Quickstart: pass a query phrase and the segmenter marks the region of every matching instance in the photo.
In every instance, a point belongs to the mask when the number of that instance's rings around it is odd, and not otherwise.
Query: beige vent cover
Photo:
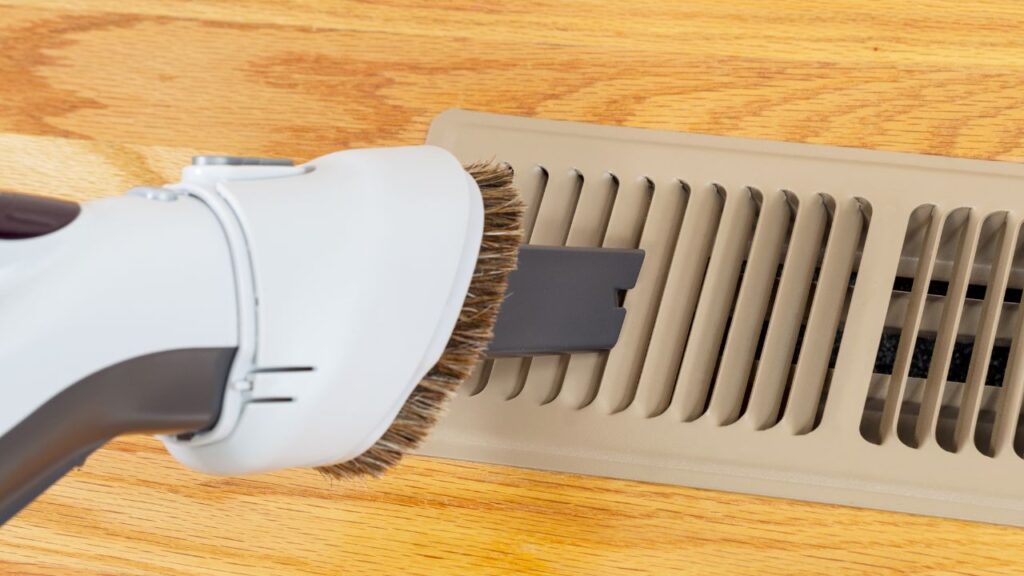
[[[528,239],[533,244],[643,248],[647,255],[637,286],[625,295],[627,318],[618,345],[608,353],[488,361],[463,391],[422,452],[447,457],[1024,525],[1024,437],[1020,418],[1024,376],[1024,327],[1019,310],[1024,277],[1021,223],[1024,212],[1024,165],[606,127],[451,111],[436,118],[427,141],[451,150],[464,162],[493,158],[510,164],[528,205]]]

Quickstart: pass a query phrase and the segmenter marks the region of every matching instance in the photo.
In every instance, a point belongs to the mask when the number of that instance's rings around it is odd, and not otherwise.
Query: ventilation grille
[[[487,361],[468,383],[423,451],[450,457],[1013,523],[1024,523],[1020,422],[1024,369],[1015,346],[1024,269],[1017,207],[1024,171],[1014,165],[592,126],[452,111],[434,121],[428,142],[450,149],[465,162],[492,157],[511,165],[527,204],[527,238],[531,244],[641,248],[647,253],[637,286],[625,295],[626,321],[617,346],[609,352]]]
[[[874,369],[876,376],[868,395],[861,431],[865,439],[880,444],[897,438],[906,446],[916,448],[935,444],[952,453],[974,450],[993,458],[1021,452],[1024,439],[1019,422],[1024,366],[1020,362],[1021,351],[1015,345],[1021,330],[1022,255],[1019,217],[1006,211],[985,214],[966,206],[947,211],[932,204],[915,209],[909,220],[900,263]]]

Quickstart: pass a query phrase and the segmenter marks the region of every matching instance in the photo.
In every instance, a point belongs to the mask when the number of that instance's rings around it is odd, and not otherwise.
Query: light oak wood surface
[[[987,2],[661,2],[559,1],[430,3],[411,0],[253,3],[134,0],[0,0],[0,188],[84,199],[119,193],[131,185],[169,182],[194,152],[310,157],[345,147],[421,143],[431,117],[451,107],[612,124],[994,159],[1024,160],[1024,4],[1011,0]],[[153,438],[132,437],[114,441],[0,530],[0,573],[29,575],[198,574],[689,574],[770,575],[795,574],[1019,574],[1024,563],[1024,530],[970,523],[664,486],[412,457],[384,480],[331,484],[312,471],[297,470],[237,480],[194,474],[173,461]]]

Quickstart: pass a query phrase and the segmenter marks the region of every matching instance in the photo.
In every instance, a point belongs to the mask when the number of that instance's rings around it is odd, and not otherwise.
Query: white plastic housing
[[[255,348],[246,382],[233,383],[228,393],[241,399],[238,403],[226,402],[225,408],[239,412],[220,416],[236,423],[225,437],[212,442],[164,439],[173,455],[190,467],[217,474],[241,474],[296,466],[309,467],[349,460],[369,448],[386,430],[411,391],[442,354],[464,300],[480,248],[483,214],[479,189],[453,156],[439,147],[421,146],[401,148],[354,150],[327,155],[297,168],[292,176],[251,180],[205,180],[232,208],[243,230],[252,270],[255,299]],[[202,179],[186,170],[186,181]]]
[[[0,363],[4,372],[3,399],[0,403],[0,436],[60,392],[94,372],[135,357],[168,350],[209,347],[230,348],[237,344],[235,285],[227,244],[218,220],[203,203],[193,198],[169,196],[165,201],[128,195],[85,203],[77,219],[59,231],[32,239],[0,241]]]

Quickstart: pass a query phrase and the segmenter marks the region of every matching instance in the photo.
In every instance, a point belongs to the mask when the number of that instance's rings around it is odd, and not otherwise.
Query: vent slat
[[[613,413],[626,409],[633,399],[644,360],[647,353],[651,331],[661,300],[672,249],[676,242],[686,204],[687,194],[681,182],[656,182],[639,246],[645,253],[645,261],[635,287],[627,293],[624,303],[626,318],[616,347],[610,351],[595,401],[599,411]]]
[[[587,247],[597,247],[601,245],[606,233],[618,186],[618,180],[610,173],[604,173],[584,181],[579,201],[566,242],[566,246]]]
[[[486,384],[490,377],[490,373],[493,367],[493,361],[489,360],[485,360],[477,365],[468,379],[464,382],[460,388],[459,393],[469,396],[473,396],[481,392],[483,388]]]
[[[998,330],[1007,285],[1015,253],[1018,228],[1017,219],[1005,213],[995,216],[1003,219],[999,232],[997,253],[988,278],[985,296],[981,312],[981,320],[974,342],[973,350],[956,424],[954,451],[958,451],[973,442],[990,361]]]
[[[563,365],[569,357],[561,355],[551,355],[533,357],[530,362],[529,370],[524,383],[522,392],[515,399],[534,405],[542,405],[552,400],[557,393],[563,374]]]
[[[664,288],[664,295],[658,312],[634,401],[634,408],[644,416],[653,416],[664,412],[672,398],[675,382],[708,262],[724,204],[722,192],[714,184],[691,191],[686,213],[675,245]]]
[[[758,429],[769,428],[776,423],[787,382],[818,258],[827,229],[828,219],[827,199],[823,196],[810,197],[799,205],[788,251],[784,261],[783,270],[758,366],[756,372],[746,416],[751,419]]]
[[[692,421],[703,414],[715,369],[718,365],[718,357],[736,292],[742,265],[752,237],[757,215],[757,206],[750,190],[726,191],[725,206],[708,267],[676,383],[675,397],[676,407],[675,414],[685,421]]]
[[[880,417],[884,406],[885,378],[875,374],[878,349],[873,343],[880,340],[885,326],[894,283],[901,261],[901,252],[898,248],[904,243],[908,220],[907,214],[894,210],[879,210],[877,206],[871,204],[871,216],[857,268],[856,289],[850,301],[842,337],[845,344],[839,349],[830,379],[828,398],[818,428],[821,435],[846,437],[861,434],[862,438],[874,444],[879,444],[878,434]],[[921,218],[923,230],[927,230],[928,218]],[[902,445],[892,449],[902,450]]]
[[[536,245],[560,246],[565,244],[578,201],[583,183],[583,176],[574,168],[561,168],[559,169],[549,169],[547,185],[543,194],[534,227],[528,243]]]
[[[897,425],[907,387],[907,380],[915,349],[916,337],[920,329],[927,301],[929,286],[939,246],[945,213],[939,208],[931,206],[922,249],[919,255],[909,301],[907,305],[896,355],[891,375],[879,430],[880,443],[885,443],[896,436]]]
[[[577,203],[582,185],[582,176],[573,167],[546,167],[547,177],[546,186],[538,199],[539,205],[536,215],[536,220],[529,237],[529,244],[558,246],[564,244]],[[519,394],[525,382],[530,363],[529,359],[515,358],[502,358],[494,360],[489,380],[481,394],[494,395],[506,399],[512,398]]]
[[[513,183],[517,188],[525,205],[524,218],[524,238],[528,243],[532,235],[537,219],[543,196],[547,187],[549,176],[548,171],[539,164],[529,164],[523,165],[511,164],[513,168]]]
[[[513,398],[524,385],[529,366],[529,359],[515,358],[500,358],[492,360],[488,372],[488,379],[479,395],[486,397],[496,397],[506,400]]]
[[[1003,385],[995,410],[995,417],[987,452],[995,458],[1016,458],[1014,451],[1015,438],[1020,424],[1021,406],[1024,399],[1024,302],[1017,307],[1016,318]],[[1020,221],[1018,218],[1013,225],[1015,230],[1020,230]]]
[[[618,177],[618,188],[602,245],[609,248],[637,248],[651,202],[651,182],[645,177],[636,174],[620,173]],[[581,408],[589,404],[596,394],[607,356],[607,353],[585,353],[572,355],[569,359],[566,368],[563,385],[556,400],[560,404],[576,408]],[[646,269],[651,264],[646,256],[643,268]]]
[[[839,325],[849,291],[851,273],[867,222],[863,204],[857,199],[851,199],[837,206],[833,226],[828,238],[826,249],[806,326],[805,333],[795,370],[789,400],[783,417],[784,423],[790,431],[796,434],[805,434],[813,429],[817,412],[820,404]]]
[[[573,354],[567,359],[562,386],[554,401],[560,405],[576,409],[582,408],[590,404],[596,394],[607,357],[607,353],[597,352]]]
[[[585,178],[566,241],[566,246],[583,247],[596,247],[600,246],[606,231],[617,187],[617,181],[610,173]],[[534,405],[540,405],[551,401],[559,392],[569,357],[565,355],[534,357],[530,363],[530,368],[522,391],[517,398]]]
[[[766,317],[783,254],[784,244],[792,224],[793,208],[790,203],[797,201],[786,193],[779,192],[765,196],[732,319],[708,411],[719,425],[730,424],[739,418],[752,371],[759,339]]]
[[[960,209],[967,211],[967,218],[959,237],[950,281],[945,298],[940,324],[928,370],[928,375],[914,431],[914,447],[924,447],[937,441],[936,428],[958,328],[964,304],[964,299],[969,282],[980,231],[980,219],[974,209]],[[952,212],[947,219],[947,226],[956,213]]]
[[[996,407],[995,417],[989,451],[994,458],[1018,458],[1014,452],[1014,445],[1020,419],[1022,400],[1024,396],[1024,315],[1018,310],[1016,333],[1011,345],[1009,361],[1004,379],[1004,385]]]

